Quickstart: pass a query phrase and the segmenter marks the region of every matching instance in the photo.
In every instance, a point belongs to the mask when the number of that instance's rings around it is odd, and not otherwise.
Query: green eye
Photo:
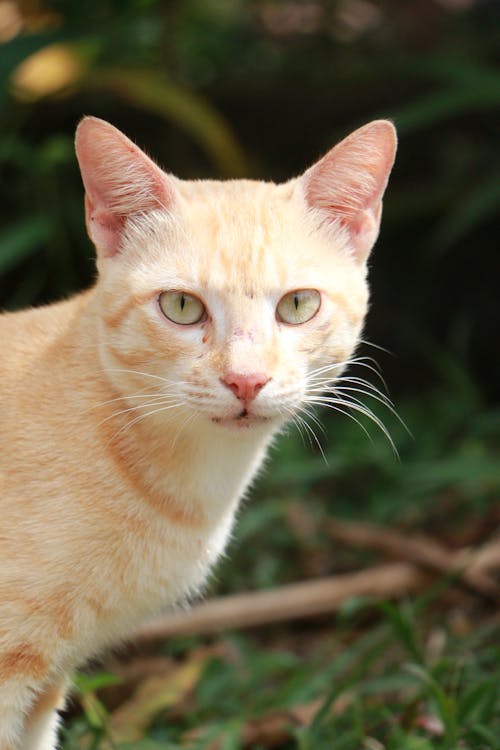
[[[180,325],[190,325],[200,322],[206,315],[206,311],[202,302],[196,297],[184,292],[172,291],[165,291],[160,294],[158,299],[159,305],[164,315],[171,321]]]
[[[319,292],[315,290],[297,290],[288,293],[282,297],[277,306],[276,312],[278,320],[287,324],[296,325],[304,323],[308,321],[318,312],[321,302],[321,296]]]

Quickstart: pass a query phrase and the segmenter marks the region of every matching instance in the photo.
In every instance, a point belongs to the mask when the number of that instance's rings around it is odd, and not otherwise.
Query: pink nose
[[[220,381],[234,392],[237,398],[245,402],[249,402],[253,400],[266,383],[271,379],[262,373],[243,374],[228,372]]]

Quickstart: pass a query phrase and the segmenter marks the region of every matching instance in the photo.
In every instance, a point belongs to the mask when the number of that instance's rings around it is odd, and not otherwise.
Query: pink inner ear
[[[118,252],[125,222],[128,217],[161,208],[170,208],[175,201],[175,189],[171,179],[145,154],[118,130],[106,122],[92,117],[87,117],[79,124],[76,135],[76,150],[86,191],[85,206],[88,233],[99,253],[110,256]]]
[[[336,146],[306,172],[302,178],[306,200],[309,206],[321,210],[330,221],[348,229],[350,243],[356,257],[360,262],[365,260],[377,237],[380,221],[382,198],[394,160],[396,145],[395,129],[389,121],[376,121],[357,130]]]
[[[125,220],[125,216],[118,215],[105,210],[96,209],[89,199],[88,194],[85,194],[85,210],[87,231],[90,237],[98,249],[102,249],[106,256],[110,256],[114,255],[118,252],[122,233]]]

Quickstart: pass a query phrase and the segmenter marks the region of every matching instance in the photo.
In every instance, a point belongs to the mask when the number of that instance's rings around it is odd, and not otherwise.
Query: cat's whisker
[[[317,381],[312,381],[309,386],[309,390],[319,390],[338,386],[339,384],[344,385],[349,385],[360,386],[379,395],[382,398],[390,400],[388,394],[384,393],[382,390],[365,379],[352,376],[344,376],[333,379],[327,377]]]
[[[165,377],[139,370],[128,369],[120,368],[106,368],[102,371],[107,372],[111,372],[129,374],[134,374],[155,379],[160,381],[169,385],[173,385],[177,386],[182,385],[182,381],[176,381],[165,378]]]
[[[194,418],[196,416],[196,412],[194,409],[186,418],[181,425],[177,431],[173,441],[172,440],[171,448],[172,452],[174,450],[178,440],[183,431]]]
[[[173,398],[167,399],[163,397],[155,400],[150,401],[144,404],[137,404],[125,409],[114,412],[102,420],[98,425],[99,426],[103,425],[104,423],[121,415],[128,413],[132,411],[136,411],[140,409],[144,409],[159,405],[167,405],[171,404],[174,400]]]
[[[366,389],[348,385],[339,385],[335,384],[318,387],[309,389],[309,393],[313,394],[324,393],[335,395],[337,393],[358,393],[364,395],[377,401],[385,406],[397,416],[394,405],[390,399],[383,394]]]
[[[296,419],[296,410],[283,404],[280,404],[279,409],[279,414],[283,413],[289,421],[297,430],[299,434],[303,444],[305,447],[305,439],[300,422]]]
[[[326,438],[326,431],[324,426],[311,410],[308,409],[304,406],[300,407],[300,411],[307,415],[314,423],[319,429]]]
[[[306,445],[305,435],[304,434],[301,422],[303,421],[298,419],[297,408],[289,406],[285,404],[281,403],[279,407],[279,412],[285,414],[287,419],[297,430],[304,446]]]
[[[371,389],[378,393],[382,395],[384,391],[381,391],[379,387],[367,380],[361,377],[353,375],[345,375],[337,378],[335,382],[342,382],[353,383],[361,385]],[[387,389],[385,393],[387,394]]]
[[[370,341],[366,339],[361,338],[359,341],[360,344],[364,344],[365,345],[370,346],[383,352],[391,356],[395,356],[393,352],[390,350],[380,345]]]
[[[307,390],[311,395],[326,394],[335,396],[340,393],[344,395],[352,393],[357,393],[373,399],[384,405],[399,422],[405,430],[411,437],[411,432],[405,422],[397,411],[395,405],[389,397],[372,384],[362,379],[358,378],[344,377],[330,385],[316,386]],[[364,405],[361,401],[353,396],[351,397],[354,401],[363,407]],[[343,382],[343,385],[338,385],[338,382]],[[359,383],[362,387],[356,387]],[[354,386],[350,385],[354,382]]]
[[[373,444],[372,438],[369,432],[360,420],[359,420],[351,413],[347,410],[335,405],[331,404],[326,404],[318,402],[315,402],[314,406],[324,406],[343,415],[347,417],[356,423],[366,435],[369,441]]]
[[[103,407],[107,405],[121,401],[128,401],[132,399],[148,398],[153,397],[159,397],[163,395],[161,390],[152,391],[140,392],[136,394],[131,394],[118,397],[114,398],[95,404],[90,408],[98,408]]]
[[[325,372],[330,371],[337,370],[340,368],[345,368],[351,366],[356,366],[363,367],[374,373],[383,384],[385,389],[387,390],[387,386],[381,374],[380,367],[374,358],[367,356],[363,356],[361,357],[357,357],[338,363],[334,363],[312,371],[309,373],[309,377],[312,379]]]
[[[383,405],[399,422],[410,436],[411,432],[402,418],[397,411],[393,402],[382,394],[373,393],[360,388],[348,387],[344,386],[338,387],[333,386],[331,389],[327,389],[327,393],[331,393],[335,396],[338,393],[344,394],[355,393],[359,393],[375,400]],[[353,396],[350,397],[359,404],[363,405],[361,401]]]
[[[321,454],[324,461],[328,465],[327,459],[320,441],[317,436],[314,430],[308,422],[302,417],[300,413],[296,413],[295,418],[301,422],[306,431],[306,433],[309,437],[310,444],[313,445],[313,440]],[[303,406],[299,411],[304,413],[311,418],[311,414]]]
[[[388,441],[395,455],[399,456],[397,449],[391,436],[387,428],[379,417],[373,411],[357,400],[345,399],[327,396],[310,396],[308,402],[327,407],[337,409],[337,406],[342,406],[359,413],[367,417],[376,424],[383,433]]]
[[[307,377],[312,380],[317,378],[324,373],[327,372],[337,371],[346,367],[349,363],[340,362],[342,363],[333,363],[321,367],[311,371],[307,375]],[[331,377],[337,377],[336,375]]]
[[[301,410],[304,414],[316,424],[326,438],[326,431],[324,427],[321,423],[315,416],[312,411],[302,406]],[[322,445],[317,436],[314,432],[313,428],[307,423],[311,430],[314,434],[315,440],[317,444],[323,459],[328,466],[328,460],[324,452]],[[304,420],[306,422],[308,421]]]
[[[130,421],[125,425],[116,433],[114,437],[116,437],[122,433],[129,430],[132,426],[140,421],[145,419],[150,416],[163,411],[167,411],[174,408],[179,408],[185,405],[182,403],[166,404],[160,408],[156,409],[145,414],[142,414]]]

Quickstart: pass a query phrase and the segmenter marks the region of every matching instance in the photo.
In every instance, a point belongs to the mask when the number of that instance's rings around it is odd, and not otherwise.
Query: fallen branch
[[[366,596],[376,599],[394,598],[419,590],[430,581],[429,576],[417,566],[406,562],[401,562],[374,567],[363,571],[287,585],[276,589],[213,599],[195,606],[187,611],[169,613],[146,624],[135,632],[134,641],[139,643],[161,640],[177,635],[200,634],[211,634],[230,628],[263,626],[275,622],[307,618],[335,612],[352,596]]]
[[[497,600],[500,596],[500,587],[487,571],[500,563],[500,538],[476,550],[451,550],[444,547],[433,539],[420,534],[405,535],[394,530],[367,523],[355,522],[344,522],[328,519],[325,523],[329,535],[336,540],[360,547],[374,549],[441,574],[455,577],[469,588],[483,595]]]

